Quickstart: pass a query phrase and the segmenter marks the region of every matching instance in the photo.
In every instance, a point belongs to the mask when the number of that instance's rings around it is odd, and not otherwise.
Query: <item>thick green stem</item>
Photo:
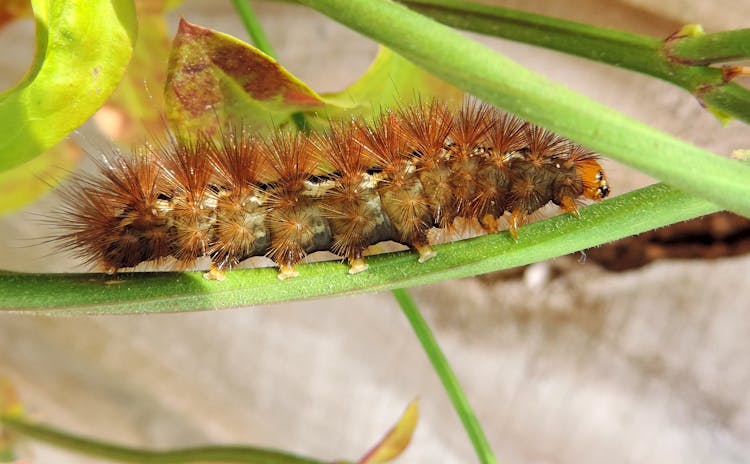
[[[406,317],[411,325],[441,381],[463,424],[478,456],[481,463],[486,464],[491,464],[496,462],[488,441],[466,396],[455,374],[432,332],[408,292],[402,289],[395,289],[393,293]]]
[[[725,208],[750,217],[750,167],[718,156],[634,120],[527,69],[459,33],[390,0],[299,0],[336,20],[384,44],[421,67],[486,101],[554,131],[601,153],[663,180],[683,190],[708,199]]]
[[[720,69],[692,65],[709,63],[748,56],[750,49],[749,30],[730,31],[693,38],[683,38],[667,41],[655,38],[506,8],[466,2],[459,0],[399,0],[410,8],[449,26],[539,46],[606,63],[650,75],[680,86],[698,98],[702,103],[746,122],[750,122],[750,90],[733,83],[726,83]]]
[[[264,464],[324,464],[318,460],[302,457],[279,451],[260,448],[233,446],[212,446],[160,451],[138,449],[99,441],[71,434],[43,425],[33,423],[20,418],[0,415],[0,425],[22,436],[72,451],[113,461],[146,464],[176,464],[180,463],[221,464],[241,463]]]
[[[686,64],[697,65],[702,65],[750,58],[750,28],[708,34],[692,37],[678,37],[669,42],[669,53],[672,58]]]
[[[360,274],[348,275],[348,266],[337,261],[308,264],[299,267],[300,277],[283,281],[276,279],[277,269],[240,269],[231,271],[224,282],[210,282],[202,277],[203,272],[163,273],[153,272],[111,275],[101,274],[44,274],[0,273],[0,312],[46,315],[62,315],[179,312],[242,306],[324,296],[381,291],[464,277],[519,266],[570,253],[628,236],[717,211],[718,206],[660,183],[581,209],[580,219],[565,215],[528,225],[520,229],[520,240],[516,243],[506,232],[435,246],[439,256],[421,264],[413,253],[397,253],[368,257],[369,270]]]

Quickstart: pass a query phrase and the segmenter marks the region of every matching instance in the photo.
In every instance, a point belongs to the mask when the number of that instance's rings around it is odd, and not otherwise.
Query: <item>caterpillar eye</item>
[[[607,184],[606,184],[599,186],[598,190],[597,190],[600,197],[601,198],[606,198],[609,194],[610,190]]]

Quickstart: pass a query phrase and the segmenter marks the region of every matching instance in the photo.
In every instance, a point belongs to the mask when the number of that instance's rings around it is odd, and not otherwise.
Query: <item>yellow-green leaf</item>
[[[130,64],[119,85],[102,108],[94,116],[94,120],[99,128],[111,139],[128,148],[141,143],[147,138],[165,130],[163,91],[166,80],[166,65],[168,61],[171,41],[168,35],[165,13],[175,6],[176,0],[136,0],[135,4],[139,27],[139,32]]]
[[[414,400],[409,404],[399,420],[378,443],[359,460],[357,464],[374,464],[387,462],[397,457],[403,452],[410,442],[418,421],[419,414],[418,401]]]
[[[18,395],[14,387],[8,379],[0,377],[0,417],[20,417],[23,413],[23,409]],[[2,422],[0,422],[0,463],[20,463],[14,450],[15,441],[15,437],[13,433],[3,427]]]
[[[64,140],[63,142],[21,165],[0,173],[0,216],[14,211],[34,201],[53,188],[69,173],[73,170],[82,157],[82,151],[79,146],[69,140]]]
[[[131,55],[137,27],[132,0],[31,0],[36,23],[36,50],[34,62],[25,77],[15,86],[0,94],[0,125],[4,132],[0,142],[0,172],[23,164],[59,142],[88,118],[102,105],[116,86],[124,72]]]
[[[340,112],[354,110],[366,114],[379,108],[387,108],[409,103],[419,99],[428,99],[435,96],[449,103],[459,103],[463,97],[463,92],[442,80],[435,77],[389,49],[381,46],[374,60],[366,72],[354,83],[340,92],[324,94],[322,96],[328,105],[326,118],[338,118]]]

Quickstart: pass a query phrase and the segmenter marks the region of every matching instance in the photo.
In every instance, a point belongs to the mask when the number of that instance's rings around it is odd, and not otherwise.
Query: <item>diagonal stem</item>
[[[592,149],[732,211],[750,217],[750,197],[748,193],[750,166],[721,157],[634,120],[532,71],[449,28],[390,0],[297,0],[382,43],[426,70],[487,102],[495,105],[580,143]],[[717,88],[705,88],[704,97],[713,94]],[[750,112],[750,103],[744,110]]]
[[[472,443],[480,462],[484,464],[494,464],[496,461],[486,437],[471,406],[468,401],[459,381],[442,351],[434,335],[419,311],[414,301],[408,292],[403,289],[394,289],[393,293],[402,310],[412,327],[442,383],[462,422]]]
[[[673,83],[694,95],[701,103],[746,122],[750,122],[750,90],[726,81],[720,69],[694,65],[700,65],[750,56],[750,29],[723,32],[695,37],[676,38],[665,41],[657,38],[500,7],[455,0],[398,0],[411,9],[449,26],[543,47],[636,71]]]

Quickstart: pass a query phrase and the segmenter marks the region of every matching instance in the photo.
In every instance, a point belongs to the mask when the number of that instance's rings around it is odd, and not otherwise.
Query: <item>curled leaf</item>
[[[0,198],[0,216],[17,210],[31,203],[56,186],[68,173],[72,171],[81,159],[83,153],[80,147],[70,140],[64,140],[63,142],[25,163],[0,173],[0,192],[4,192]]]
[[[139,32],[130,64],[119,85],[102,108],[94,116],[94,120],[100,130],[120,145],[128,148],[142,143],[147,138],[165,130],[163,109],[164,105],[162,90],[166,81],[166,65],[168,61],[171,42],[168,31],[165,13],[174,6],[174,0],[136,0],[135,4],[139,27]]]
[[[63,0],[32,0],[32,6],[37,26],[35,59],[29,72],[16,86],[0,94],[0,125],[4,131],[0,144],[0,172],[26,162],[59,142],[80,125],[100,107],[117,85],[130,59],[137,27],[132,0],[95,0],[85,1]]]

